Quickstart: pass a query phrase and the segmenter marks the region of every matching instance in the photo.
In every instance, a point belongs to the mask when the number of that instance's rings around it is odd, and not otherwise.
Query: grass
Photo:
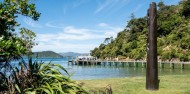
[[[79,81],[77,82],[82,82],[84,83],[84,87],[86,88],[95,90],[103,88],[107,86],[107,85],[111,85],[113,92],[113,94],[190,94],[190,75],[171,75],[169,76],[159,76],[160,82],[160,86],[159,90],[155,91],[149,91],[145,89],[145,82],[146,78],[144,77],[138,77],[120,78],[103,79],[93,80],[85,80]]]

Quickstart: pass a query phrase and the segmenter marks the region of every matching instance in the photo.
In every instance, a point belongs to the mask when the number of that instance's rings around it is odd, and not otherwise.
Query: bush
[[[0,73],[1,79],[0,77],[1,84],[0,82],[0,87],[2,87],[2,85],[5,89],[0,91],[0,93],[15,94],[24,94],[28,93],[41,94],[45,94],[43,93],[50,94],[62,94],[66,93],[73,94],[86,94],[87,92],[82,88],[74,81],[73,82],[70,78],[70,76],[67,71],[63,67],[58,64],[51,64],[51,62],[47,63],[49,64],[44,64],[46,63],[35,61],[33,63],[31,57],[28,62],[29,63],[25,63],[25,61],[20,62],[18,67],[13,68],[13,69],[10,75],[7,78],[1,71]],[[67,75],[67,76],[62,74],[60,71],[64,71]],[[7,82],[3,84],[2,82]]]

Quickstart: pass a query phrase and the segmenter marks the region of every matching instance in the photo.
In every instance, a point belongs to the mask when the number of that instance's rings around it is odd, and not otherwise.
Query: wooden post
[[[68,55],[68,65],[70,65],[70,60]]]
[[[74,61],[72,59],[72,65],[74,65]]]
[[[128,63],[128,67],[130,67],[130,62],[126,62]]]
[[[174,69],[174,63],[170,63],[170,68]]]
[[[163,64],[161,60],[160,62],[160,68],[164,68],[164,62]]]
[[[134,62],[134,67],[138,67],[138,62]]]
[[[181,69],[184,69],[184,65],[185,64],[181,63]]]
[[[134,67],[138,67],[138,62],[137,61],[135,65],[137,65]]]
[[[164,68],[164,63],[161,63],[161,67]]]
[[[78,66],[79,64],[78,60],[77,59],[76,62]]]
[[[125,63],[123,62],[121,62],[123,67],[125,66]]]
[[[147,64],[148,63],[144,63],[144,67],[146,68]]]
[[[94,65],[96,61],[92,62],[92,63],[93,67]]]
[[[147,68],[146,75],[146,89],[149,90],[157,90],[159,89],[158,72],[158,68],[157,51],[157,14],[156,3],[154,2],[150,4],[150,8],[148,10],[148,35],[147,52],[147,66],[146,70]]]

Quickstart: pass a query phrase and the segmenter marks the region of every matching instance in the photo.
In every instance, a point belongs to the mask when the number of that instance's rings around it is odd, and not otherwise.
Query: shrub
[[[0,76],[2,76],[0,80],[3,80],[7,83],[0,83],[0,88],[1,86],[5,87],[5,90],[0,91],[0,93],[17,94],[24,94],[28,93],[41,94],[47,93],[48,94],[62,94],[66,93],[73,94],[86,94],[87,92],[82,88],[74,81],[71,80],[70,77],[69,73],[67,72],[65,68],[58,64],[52,64],[51,62],[47,63],[40,62],[36,61],[32,62],[32,58],[29,58],[29,59],[28,63],[25,63],[24,59],[23,61],[19,63],[19,67],[14,67],[11,74],[7,77],[6,76],[0,74]],[[60,71],[64,71],[67,75],[63,75]]]

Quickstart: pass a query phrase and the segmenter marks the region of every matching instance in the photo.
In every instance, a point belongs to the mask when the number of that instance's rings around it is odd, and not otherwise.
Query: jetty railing
[[[119,61],[113,60],[99,60],[101,59],[95,60],[76,60],[72,59],[74,60],[69,60],[68,63],[68,65],[96,65],[111,66],[120,66],[118,65],[125,67],[123,66],[134,67],[146,67],[146,63],[147,65],[146,61],[134,61],[118,60]],[[170,69],[179,68],[184,69],[186,65],[190,66],[190,62],[178,62],[162,61],[158,61],[158,64],[160,68],[172,68]]]

